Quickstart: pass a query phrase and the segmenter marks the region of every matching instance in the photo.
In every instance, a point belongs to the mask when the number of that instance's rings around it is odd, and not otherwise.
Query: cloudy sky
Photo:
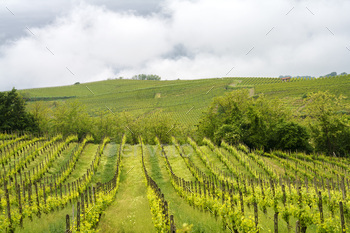
[[[164,79],[193,79],[219,77],[277,77],[281,75],[309,75],[317,77],[334,71],[350,73],[350,0],[297,0],[215,0],[69,0],[33,0],[29,2],[22,0],[0,0],[0,91],[9,90],[14,86],[18,89],[62,85],[121,77],[128,78],[140,73],[160,75]]]

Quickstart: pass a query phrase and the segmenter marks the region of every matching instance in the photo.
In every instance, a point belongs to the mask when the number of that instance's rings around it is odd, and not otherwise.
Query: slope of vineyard
[[[305,80],[296,80],[289,82],[285,82],[271,83],[264,85],[256,85],[255,90],[257,94],[263,93],[266,95],[276,98],[296,97],[300,98],[307,94],[312,92],[323,91],[328,91],[333,94],[342,95],[346,97],[350,97],[350,75],[345,75],[341,76],[329,77],[315,79]]]
[[[125,136],[120,144],[111,143],[107,137],[99,145],[89,143],[92,139],[88,136],[78,143],[75,136],[64,138],[60,135],[54,137],[37,139],[31,135],[21,135],[11,134],[2,139],[1,159],[4,163],[0,173],[2,184],[0,191],[0,222],[1,232],[64,232],[67,228],[71,232],[83,232],[100,230],[104,232],[152,232],[171,231],[210,232],[287,232],[298,228],[300,232],[346,232],[350,225],[350,191],[349,182],[350,160],[345,158],[328,157],[276,151],[266,153],[251,150],[243,145],[233,146],[223,142],[219,148],[205,138],[201,147],[188,137],[187,144],[180,145],[174,137],[172,145],[163,145],[156,139],[157,145],[125,145]],[[25,161],[20,169],[16,169],[21,162]]]
[[[330,78],[322,78],[307,80],[299,79],[295,79],[290,82],[283,82],[278,78],[216,78],[210,79],[188,80],[156,81],[134,80],[110,80],[67,86],[21,90],[22,95],[29,100],[28,104],[28,108],[32,108],[37,100],[41,100],[45,102],[47,107],[52,107],[61,102],[65,102],[78,101],[86,106],[89,113],[93,116],[99,116],[100,111],[109,112],[126,112],[136,116],[145,115],[149,114],[156,110],[163,110],[163,113],[170,118],[186,123],[196,124],[201,114],[207,107],[214,97],[221,96],[225,93],[240,88],[247,88],[251,89],[251,94],[264,94],[273,98],[286,99],[288,103],[293,103],[300,99],[306,94],[323,90],[328,90],[332,93],[339,94],[349,97],[350,83],[350,75]]]

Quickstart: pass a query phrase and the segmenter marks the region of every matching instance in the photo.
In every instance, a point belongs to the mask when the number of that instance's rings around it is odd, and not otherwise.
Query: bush
[[[270,149],[277,149],[285,151],[287,150],[294,151],[303,151],[308,153],[312,152],[312,148],[309,142],[310,136],[306,128],[296,123],[292,122],[282,122],[276,126],[275,131],[271,136],[269,144]]]

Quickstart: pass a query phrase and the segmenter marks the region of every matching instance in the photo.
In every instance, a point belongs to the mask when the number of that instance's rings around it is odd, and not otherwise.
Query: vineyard
[[[302,79],[293,79],[289,82],[282,82],[270,83],[266,85],[256,85],[255,88],[256,93],[259,94],[263,93],[273,98],[286,98],[290,97],[294,98],[299,97],[299,98],[310,93],[320,91],[328,91],[335,94],[340,94],[346,97],[350,95],[349,89],[350,81],[350,75],[346,75],[342,76],[328,77],[306,80]],[[349,101],[349,99],[346,100]]]
[[[33,135],[11,133],[13,134],[0,134],[0,159],[2,166],[0,174],[0,206],[0,232],[197,232],[347,232],[350,227],[350,179],[349,175],[350,159],[276,151],[268,153],[257,150],[251,150],[243,145],[230,145],[224,142],[218,147],[206,138],[199,145],[189,137],[184,145],[179,143],[176,138],[172,138],[172,144],[164,145],[156,138],[156,145],[146,145],[140,136],[136,145],[126,144],[126,136],[118,144],[105,137],[99,144],[92,144],[93,138],[88,135],[79,141],[76,136],[63,137],[62,135],[37,137]]]
[[[78,101],[80,106],[85,106],[89,115],[93,117],[102,117],[127,114],[135,118],[140,119],[151,115],[155,112],[161,112],[162,116],[184,125],[189,129],[198,123],[202,113],[212,101],[214,97],[222,96],[227,93],[237,89],[246,88],[250,89],[252,95],[258,95],[263,94],[269,99],[277,98],[285,102],[287,106],[292,106],[296,111],[303,106],[302,99],[306,97],[309,93],[328,90],[331,94],[342,95],[346,97],[350,95],[350,75],[325,78],[309,79],[293,78],[288,82],[284,82],[279,78],[259,78],[255,77],[216,78],[210,79],[188,80],[155,81],[139,80],[108,80],[83,84],[66,86],[23,90],[19,91],[27,101],[27,109],[34,112],[38,109],[43,109],[44,114],[48,111],[53,111],[60,105],[72,103]],[[349,102],[349,97],[345,101]]]

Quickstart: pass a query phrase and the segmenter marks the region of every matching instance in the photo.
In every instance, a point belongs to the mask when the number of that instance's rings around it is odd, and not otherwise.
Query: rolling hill
[[[20,90],[21,94],[28,100],[28,106],[30,109],[35,101],[43,101],[50,107],[55,107],[55,102],[70,101],[77,101],[86,106],[90,115],[94,116],[98,116],[101,111],[106,112],[127,112],[135,116],[139,116],[151,113],[156,110],[160,110],[169,116],[184,123],[196,124],[201,114],[207,107],[214,97],[220,96],[235,89],[242,88],[249,88],[251,95],[256,95],[263,94],[269,97],[281,99],[292,107],[298,107],[301,105],[300,100],[306,95],[311,92],[324,91],[328,91],[337,95],[350,96],[350,75],[314,79],[310,80],[296,79],[292,79],[291,82],[283,82],[278,78],[221,78],[190,80],[157,81],[137,80],[110,80],[65,86]]]

